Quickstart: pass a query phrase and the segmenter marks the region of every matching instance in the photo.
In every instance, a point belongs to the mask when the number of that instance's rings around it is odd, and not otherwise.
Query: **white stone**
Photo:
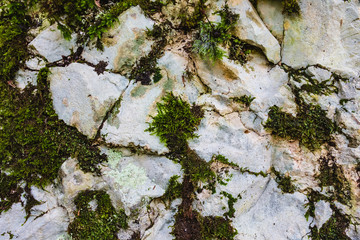
[[[76,127],[81,132],[91,138],[95,137],[99,127],[103,120],[107,112],[121,95],[124,90],[127,86],[129,82],[126,78],[119,75],[106,72],[99,75],[95,72],[93,68],[84,64],[73,63],[66,67],[56,67],[50,69],[51,73],[49,77],[50,83],[50,89],[52,93],[54,108],[60,119],[64,120],[68,124]]]
[[[121,202],[124,206],[125,210],[128,212],[135,207],[138,207],[146,202],[150,198],[159,197],[163,195],[168,184],[169,179],[174,175],[181,175],[180,165],[174,163],[170,160],[164,157],[159,157],[143,155],[119,158],[119,162],[115,169],[104,167],[102,170],[103,178],[110,187],[109,195],[111,194],[115,200],[115,203]]]
[[[282,62],[295,68],[299,68],[319,64],[345,75],[358,76],[360,72],[360,22],[359,18],[360,14],[358,1],[347,2],[336,0],[326,0],[322,1],[314,0],[304,0],[299,2],[301,15],[299,17],[289,16],[285,17],[284,26],[284,45],[282,51]]]
[[[282,42],[283,36],[283,24],[284,18],[283,14],[278,14],[282,12],[283,8],[282,2],[277,0],[258,0],[256,8],[262,20],[274,37],[276,37],[279,42]]]
[[[288,79],[288,75],[278,66],[271,68],[262,55],[256,54],[251,54],[252,59],[244,66],[238,65],[227,59],[213,63],[209,63],[204,61],[198,60],[197,65],[198,69],[197,71],[199,76],[202,80],[212,91],[212,95],[220,95],[227,98],[240,97],[243,95],[249,95],[256,98],[251,104],[250,109],[256,112],[263,120],[267,119],[268,110],[271,106],[276,105],[283,108],[284,111],[291,113],[296,113],[296,106],[294,102],[294,98],[289,86],[287,85]]]
[[[270,32],[266,27],[252,5],[248,0],[230,0],[227,2],[229,7],[234,13],[239,14],[239,19],[235,27],[234,34],[242,40],[255,46],[261,48],[264,53],[269,61],[273,63],[277,63],[281,60],[280,53],[280,46],[278,42],[274,36]]]
[[[37,84],[37,78],[38,72],[34,71],[26,70],[22,70],[20,69],[16,74],[15,79],[17,88],[23,89],[30,84],[34,86],[38,85]]]
[[[270,180],[266,188],[254,206],[242,214],[235,212],[235,217],[232,224],[237,230],[239,232],[235,239],[248,240],[287,239],[302,239],[309,231],[310,218],[308,223],[304,217],[306,210],[303,205],[306,203],[306,196],[297,192],[293,194],[282,194],[274,180]]]
[[[25,62],[26,67],[32,70],[39,70],[44,67],[46,66],[46,62],[42,59],[38,57],[35,57],[30,59]]]
[[[0,233],[11,232],[14,236],[15,239],[33,240],[56,240],[67,231],[67,227],[69,222],[66,210],[60,207],[55,207],[47,210],[40,218],[35,218],[41,214],[31,216],[25,223],[25,218],[26,214],[23,208],[20,203],[15,203],[9,211],[1,214],[0,219]],[[9,236],[6,233],[5,236]]]
[[[124,73],[129,71],[134,63],[143,56],[144,56],[150,52],[153,41],[146,40],[146,29],[152,30],[154,22],[150,19],[145,17],[143,12],[138,5],[127,10],[118,17],[119,23],[117,23],[110,30],[103,34],[102,41],[104,44],[104,51],[97,50],[94,46],[89,47],[85,47],[81,56],[86,60],[96,65],[99,61],[104,61],[108,63],[107,68],[116,71]]]
[[[54,62],[62,59],[62,56],[67,56],[71,54],[71,50],[75,52],[76,50],[76,41],[75,34],[72,35],[72,39],[69,41],[64,39],[60,30],[58,29],[56,24],[55,24],[42,31],[29,45],[34,47],[40,55],[44,56],[49,62]]]
[[[315,204],[315,223],[318,229],[320,229],[325,222],[331,217],[332,213],[332,211],[330,207],[330,203],[329,203],[322,200]]]
[[[271,159],[271,147],[266,137],[261,137],[255,133],[250,131],[246,133],[246,129],[241,122],[240,116],[237,112],[226,115],[223,118],[214,112],[207,112],[199,127],[199,130],[195,132],[199,135],[199,138],[192,140],[188,145],[193,149],[206,161],[210,161],[213,155],[221,154],[228,158],[231,161],[237,164],[241,167],[246,167],[254,172],[262,171],[266,172],[270,167]]]

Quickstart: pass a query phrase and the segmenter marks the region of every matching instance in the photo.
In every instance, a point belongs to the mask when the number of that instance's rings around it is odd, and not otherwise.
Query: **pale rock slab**
[[[40,33],[29,45],[35,48],[39,54],[46,58],[48,62],[54,62],[62,59],[62,56],[67,56],[71,54],[71,51],[76,51],[76,41],[75,34],[72,35],[72,39],[69,41],[63,38],[61,31],[57,27],[57,23],[49,27]]]
[[[238,234],[234,239],[241,240],[256,240],[279,239],[302,239],[309,231],[310,218],[308,223],[304,217],[306,210],[303,205],[306,203],[306,196],[297,192],[293,194],[282,194],[275,181],[271,179],[258,201],[247,211],[243,213],[239,213],[235,212],[235,217],[232,224],[237,230]]]
[[[271,160],[271,147],[266,137],[262,137],[255,133],[247,130],[241,122],[240,115],[236,112],[228,114],[223,117],[214,112],[206,112],[205,116],[196,132],[200,137],[189,142],[189,146],[193,149],[206,161],[210,161],[213,155],[222,154],[232,162],[236,163],[241,167],[246,167],[250,170],[256,172],[262,171],[266,172],[270,168]]]
[[[31,192],[36,200],[40,201],[42,204],[34,206],[31,210],[31,214],[27,222],[25,219],[26,214],[23,206],[19,203],[14,204],[10,210],[0,215],[0,233],[6,232],[10,232],[14,235],[14,239],[39,240],[56,240],[66,232],[69,221],[69,217],[66,210],[58,205],[58,200],[59,194],[53,186],[48,186],[43,190],[33,187],[32,186]],[[8,239],[6,234],[0,237],[0,239]]]
[[[319,64],[343,75],[348,76],[358,76],[360,72],[360,22],[359,18],[360,14],[358,1],[345,2],[338,0],[325,0],[321,1],[313,0],[304,0],[299,2],[300,8],[300,16],[285,16],[284,25],[284,39],[282,51],[282,62],[295,68],[299,68]]]
[[[24,70],[21,69],[16,73],[15,78],[16,86],[22,90],[30,84],[34,86],[38,85],[37,84],[37,78],[38,72],[34,71]]]
[[[227,59],[213,63],[203,61],[198,59],[197,64],[198,69],[197,72],[202,81],[212,90],[212,95],[220,95],[227,98],[238,97],[245,95],[250,95],[256,99],[251,104],[250,109],[257,113],[263,120],[267,119],[268,110],[271,106],[276,105],[283,108],[283,110],[292,114],[296,113],[296,105],[294,101],[294,97],[288,84],[288,74],[278,66],[271,68],[266,60],[262,55],[256,53],[251,55],[251,60],[244,66],[239,65]]]
[[[271,33],[281,44],[283,37],[283,24],[284,18],[283,14],[278,14],[281,13],[283,9],[282,2],[277,0],[258,0],[256,8],[259,14],[259,15]]]
[[[234,35],[238,37],[242,40],[248,43],[258,47],[263,51],[269,61],[273,63],[277,63],[281,60],[280,51],[280,46],[276,38],[272,35],[263,22],[252,5],[248,0],[229,0],[228,3],[229,7],[234,13],[239,14],[239,19],[235,27],[234,31]]]
[[[230,194],[235,198],[238,198],[234,205],[235,210],[237,215],[243,214],[250,210],[257,202],[262,195],[270,179],[269,177],[256,176],[245,173],[244,174],[237,170],[231,169],[227,169],[229,173],[225,174],[221,174],[223,179],[229,179],[226,185],[217,184],[216,189],[216,193],[212,195],[211,191],[205,189],[201,193],[197,194],[197,199],[194,204],[203,216],[221,216],[229,210],[228,205],[228,198],[224,196],[221,192],[223,191]]]
[[[121,75],[105,72],[99,75],[95,72],[93,68],[84,64],[73,63],[66,67],[59,67],[51,68],[49,77],[50,83],[50,89],[52,93],[54,108],[60,119],[64,120],[68,124],[75,127],[81,132],[91,138],[95,136],[107,112],[121,95],[129,83],[127,79]]]
[[[39,70],[44,67],[46,66],[46,62],[42,59],[38,57],[35,57],[30,59],[25,62],[26,67],[32,70]]]
[[[121,157],[118,155],[117,159],[115,158],[113,162],[106,167],[102,167],[103,179],[110,187],[109,194],[112,195],[116,205],[119,206],[123,205],[124,209],[129,213],[131,209],[138,207],[147,202],[151,198],[159,197],[163,195],[168,184],[169,179],[174,175],[181,175],[181,166],[164,157],[160,157],[144,155],[136,155],[129,157]]]
[[[172,91],[175,95],[179,96],[185,101],[193,103],[204,90],[202,85],[197,81],[183,82],[182,75],[185,70],[186,62],[184,58],[176,54],[170,52],[166,52],[163,57],[159,59],[159,65],[163,78],[157,83],[150,85],[141,85],[140,82],[130,84],[128,88],[123,95],[121,103],[112,113],[108,120],[104,124],[101,133],[105,138],[106,142],[121,146],[126,146],[133,145],[142,147],[146,150],[154,151],[160,154],[167,152],[168,150],[160,141],[158,137],[145,131],[148,127],[148,123],[152,120],[151,116],[154,116],[157,112],[156,103],[159,102],[166,93]]]
[[[104,45],[104,51],[97,50],[95,47],[85,47],[82,56],[86,61],[96,64],[100,61],[104,61],[108,63],[107,69],[110,69],[117,72],[121,72],[123,74],[130,71],[132,66],[143,56],[144,56],[150,52],[153,41],[146,40],[146,29],[152,30],[154,21],[145,17],[143,12],[139,6],[132,7],[123,13],[118,17],[119,22],[107,32],[103,34],[102,41]]]

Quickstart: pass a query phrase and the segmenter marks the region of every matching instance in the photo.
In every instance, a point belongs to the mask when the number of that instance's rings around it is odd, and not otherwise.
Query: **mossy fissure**
[[[190,149],[186,140],[198,137],[194,132],[199,124],[203,115],[201,108],[195,105],[191,107],[188,103],[170,93],[163,98],[163,103],[157,103],[158,114],[152,117],[153,121],[149,125],[147,130],[157,135],[160,139],[170,150],[168,157],[173,160],[180,163],[184,171],[183,184],[173,183],[166,192],[170,192],[176,188],[176,193],[180,195],[178,187],[182,186],[181,193],[182,202],[178,208],[178,212],[175,217],[175,221],[172,233],[177,240],[225,239],[233,239],[237,232],[230,224],[230,220],[220,217],[204,217],[199,213],[191,208],[194,200],[194,192],[199,181],[206,182],[210,182],[214,180],[216,175],[210,168],[209,164],[199,157],[196,152]]]

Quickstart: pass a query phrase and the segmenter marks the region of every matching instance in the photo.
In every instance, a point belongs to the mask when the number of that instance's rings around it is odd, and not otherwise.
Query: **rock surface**
[[[65,40],[55,24],[42,30],[29,45],[34,51],[17,73],[14,82],[8,81],[9,87],[23,89],[30,84],[35,86],[38,71],[47,65],[51,72],[48,79],[54,108],[60,119],[77,129],[89,138],[93,147],[98,148],[108,159],[97,165],[99,173],[83,172],[75,155],[64,160],[54,183],[42,189],[31,186],[31,194],[41,203],[31,208],[29,220],[25,221],[26,213],[22,204],[18,202],[0,216],[0,239],[69,240],[68,225],[81,214],[73,201],[83,190],[103,190],[108,194],[115,209],[125,211],[129,227],[116,233],[118,239],[167,240],[173,239],[172,231],[182,213],[181,204],[191,199],[188,208],[190,215],[196,212],[202,217],[219,217],[238,232],[233,239],[242,240],[292,239],[297,240],[311,238],[311,229],[316,227],[329,234],[332,229],[326,229],[337,210],[342,215],[336,219],[342,239],[358,240],[360,235],[354,224],[360,223],[360,1],[326,0],[298,0],[300,11],[298,15],[284,12],[281,1],[269,0],[208,0],[202,5],[200,0],[176,0],[172,1],[151,1],[127,8],[117,17],[118,21],[98,40],[105,46],[103,52],[94,47],[95,40],[86,45],[76,45],[76,35],[69,41]],[[187,154],[198,157],[216,176],[208,182],[190,182],[187,166],[171,154],[172,149],[147,129],[158,113],[158,104],[169,91],[191,106],[191,114],[204,114],[194,133],[198,136],[188,141]],[[239,17],[231,34],[258,48],[245,54],[247,62],[242,64],[226,57],[213,62],[206,57],[201,58],[191,46],[199,33],[199,21],[221,22],[218,12],[226,6]],[[303,120],[299,122],[300,109],[316,105],[335,126],[329,140],[318,149],[309,149],[295,136],[289,137],[290,127],[307,133],[303,136],[311,136],[315,128],[307,129]],[[265,124],[271,116],[268,112],[276,105],[283,111],[276,129],[288,137],[275,136]],[[146,86],[136,79],[129,80],[130,73],[143,56],[147,59],[140,73],[152,80]],[[171,192],[172,201],[168,201],[164,195],[176,178],[180,187]],[[167,43],[153,55],[148,55],[160,39]],[[79,56],[65,58],[79,47],[84,47]],[[292,126],[285,128],[284,119],[297,119]],[[105,5],[99,8],[99,20],[106,12]],[[213,159],[219,154],[227,159],[224,163]],[[316,114],[307,109],[308,119],[313,119]],[[348,224],[341,222],[341,216],[352,221]],[[196,19],[203,14],[208,14],[208,18]],[[23,194],[20,201],[27,203]],[[224,50],[226,44],[218,45]],[[161,36],[152,38],[148,34]],[[318,123],[320,128],[328,127]]]
[[[95,136],[107,112],[118,99],[126,88],[129,82],[125,77],[118,75],[106,72],[102,74],[98,75],[92,67],[83,64],[73,63],[66,67],[59,67],[51,68],[50,83],[55,111],[58,113],[60,119],[64,120],[68,124],[76,127],[81,132],[91,138]]]

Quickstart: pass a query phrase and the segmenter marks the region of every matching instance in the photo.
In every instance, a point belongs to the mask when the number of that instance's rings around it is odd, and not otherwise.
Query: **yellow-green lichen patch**
[[[116,170],[112,170],[106,173],[105,174],[113,177],[116,184],[120,186],[128,187],[133,188],[143,185],[148,179],[145,169],[142,168],[135,165],[136,164],[129,163],[128,165],[124,166],[121,170],[121,171]]]

